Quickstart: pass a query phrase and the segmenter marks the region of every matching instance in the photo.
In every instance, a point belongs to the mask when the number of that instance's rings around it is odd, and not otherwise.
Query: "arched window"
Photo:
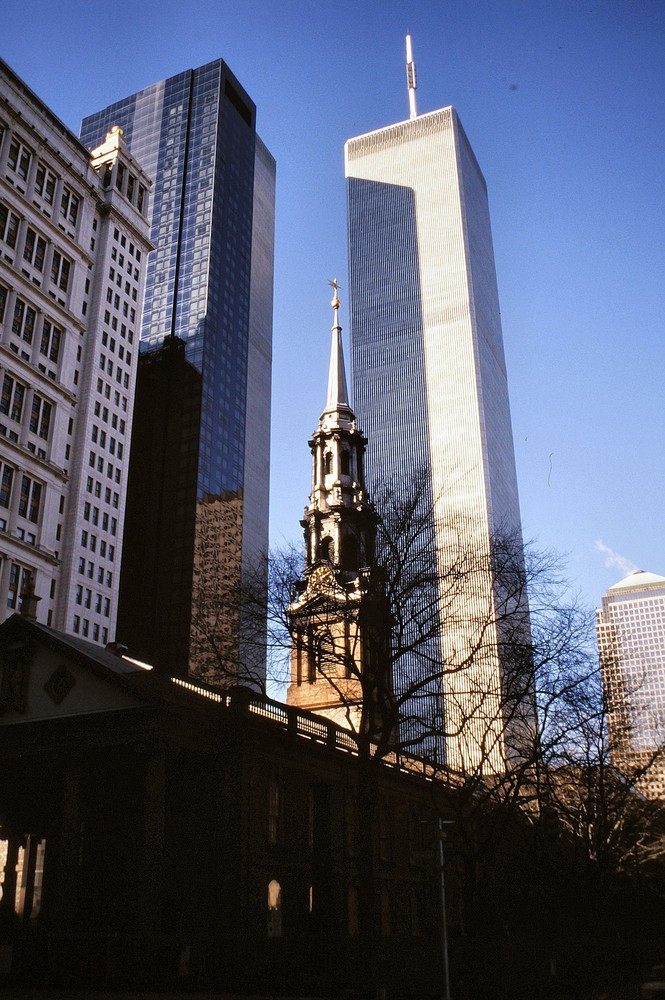
[[[340,461],[341,463],[341,474],[346,475],[350,475],[350,455],[348,451],[344,450],[341,453]]]
[[[358,813],[357,802],[353,794],[350,792],[346,794],[345,807],[345,833],[346,851],[349,856],[356,856],[358,849]]]
[[[280,785],[277,779],[274,776],[270,781],[268,788],[267,839],[269,844],[275,844],[279,843],[281,835],[281,827],[282,799]]]
[[[310,787],[308,790],[307,803],[308,827],[308,846],[310,851],[314,850],[315,842],[315,793],[314,788]]]
[[[273,879],[268,883],[267,902],[267,929],[268,937],[281,937],[282,931],[282,899],[281,886],[279,882]]]
[[[349,886],[347,892],[347,926],[348,934],[353,937],[358,937],[358,894],[355,886]]]
[[[324,471],[326,475],[332,474],[333,461],[333,457],[332,452],[329,451],[324,454]]]
[[[319,638],[317,652],[317,663],[319,672],[323,675],[328,674],[334,669],[337,661],[334,640],[330,632],[324,632]]]
[[[382,936],[387,937],[391,935],[391,902],[390,895],[387,889],[383,889],[381,893],[381,932]]]
[[[379,856],[382,861],[390,861],[392,852],[390,816],[385,802],[381,802],[379,808]]]
[[[319,548],[319,559],[331,562],[333,561],[333,555],[334,551],[332,538],[327,536],[322,539],[321,540]]]
[[[417,889],[412,888],[410,894],[411,935],[414,937],[421,937],[421,912],[420,897]]]

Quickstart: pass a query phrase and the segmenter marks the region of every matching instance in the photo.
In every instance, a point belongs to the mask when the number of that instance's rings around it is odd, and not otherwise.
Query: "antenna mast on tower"
[[[417,117],[416,102],[416,74],[415,65],[413,58],[411,36],[407,33],[406,40],[406,69],[410,114],[410,119],[414,119]]]

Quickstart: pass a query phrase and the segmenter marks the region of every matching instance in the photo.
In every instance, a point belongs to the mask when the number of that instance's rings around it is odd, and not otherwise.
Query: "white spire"
[[[416,76],[415,63],[413,59],[411,36],[407,33],[406,38],[406,69],[408,93],[409,99],[410,119],[414,119],[417,117],[416,100]]]
[[[333,311],[333,321],[327,397],[325,412],[342,409],[349,410],[350,408],[345,371],[339,314],[338,281],[334,279],[328,283],[334,288],[334,295],[331,304]]]

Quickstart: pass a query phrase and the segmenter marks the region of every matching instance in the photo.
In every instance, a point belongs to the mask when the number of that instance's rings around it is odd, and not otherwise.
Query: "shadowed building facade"
[[[510,537],[521,552],[520,516],[506,374],[486,184],[454,108],[450,107],[419,116],[411,119],[347,141],[345,150],[348,202],[350,316],[355,407],[368,438],[369,488],[376,497],[379,483],[406,490],[416,474],[423,474],[426,483],[419,503],[430,512],[430,543],[438,558],[440,579],[450,580],[450,567],[473,557],[479,567],[491,565],[494,539]],[[436,747],[454,767],[464,762],[499,767],[507,751],[503,722],[505,691],[497,590],[486,568],[470,574],[453,602],[446,598],[447,620],[429,640],[421,658],[414,656],[406,669],[411,679],[435,661],[445,664],[444,674],[432,682],[427,718],[422,719],[422,733],[446,732],[445,747]],[[525,629],[529,611],[524,607]]]
[[[141,157],[155,180],[151,235],[156,248],[149,265],[141,337],[141,369],[138,381],[137,412],[141,411],[134,438],[128,508],[133,513],[125,546],[118,637],[166,672],[188,669],[220,683],[247,670],[260,675],[266,669],[254,654],[225,639],[220,652],[217,633],[206,634],[215,615],[196,606],[203,551],[224,542],[229,530],[228,504],[233,497],[234,556],[223,581],[208,580],[207,592],[237,590],[243,573],[254,571],[267,552],[275,162],[255,131],[256,106],[221,59],[153,85],[83,120],[82,141],[93,145],[110,120],[121,125],[132,152]],[[202,641],[215,651],[203,663],[197,653]],[[193,645],[189,620],[200,635]]]

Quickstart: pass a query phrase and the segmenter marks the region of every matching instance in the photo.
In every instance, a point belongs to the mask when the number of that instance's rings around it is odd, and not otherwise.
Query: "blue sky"
[[[278,161],[276,245],[271,526],[274,543],[297,537],[310,479],[308,440],[324,403],[330,321],[328,278],[347,284],[343,144],[347,138],[409,117],[404,71],[404,34],[412,33],[418,74],[419,111],[455,105],[488,182],[525,536],[568,555],[570,576],[591,605],[633,565],[665,575],[663,349],[665,312],[665,4],[660,0],[414,0],[410,2],[351,0],[215,0],[135,0],[124,8],[99,1],[3,0],[1,55],[75,132],[83,116],[169,75],[223,56],[258,105],[258,130]]]

